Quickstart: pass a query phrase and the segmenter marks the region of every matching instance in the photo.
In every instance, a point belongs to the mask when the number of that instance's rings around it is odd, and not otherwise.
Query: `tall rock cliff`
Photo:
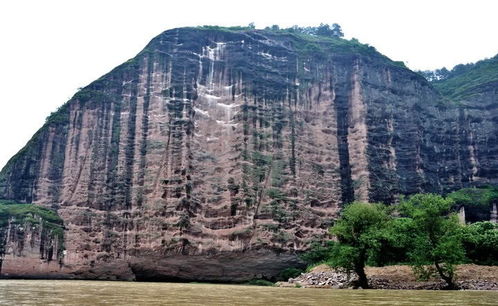
[[[496,88],[460,105],[447,100],[424,78],[376,52],[374,48],[353,41],[273,31],[208,28],[182,28],[167,31],[153,39],[140,54],[84,88],[48,118],[46,123],[0,173],[0,198],[39,205],[57,211],[64,223],[64,252],[58,252],[59,268],[40,268],[35,258],[30,263],[32,269],[21,273],[14,267],[24,255],[4,257],[2,272],[11,275],[80,278],[103,278],[153,280],[205,280],[230,281],[273,276],[286,267],[300,264],[297,253],[325,235],[342,204],[355,200],[393,202],[398,195],[424,191],[444,192],[460,187],[498,182]]]

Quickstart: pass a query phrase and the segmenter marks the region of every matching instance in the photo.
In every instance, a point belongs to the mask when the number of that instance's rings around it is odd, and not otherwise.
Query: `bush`
[[[304,272],[302,269],[295,268],[291,267],[292,268],[288,268],[279,273],[278,280],[286,281],[290,279],[290,278],[294,278],[300,275]]]
[[[301,255],[300,258],[304,261],[309,265],[313,265],[326,262],[329,259],[331,251],[336,242],[332,241],[327,241],[323,243],[316,241],[314,241],[311,245],[309,250]]]
[[[486,187],[482,188],[465,188],[451,193],[447,196],[454,201],[454,208],[458,208],[464,205],[466,212],[466,221],[471,222],[475,222],[489,220],[491,207],[492,204],[498,202],[498,188],[494,187]]]
[[[463,244],[469,261],[476,264],[487,265],[498,265],[498,225],[490,222],[479,222],[468,225],[463,228]]]

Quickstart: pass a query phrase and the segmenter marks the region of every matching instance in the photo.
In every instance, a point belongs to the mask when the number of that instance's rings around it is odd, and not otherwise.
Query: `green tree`
[[[478,222],[464,226],[463,243],[468,259],[473,263],[487,265],[498,265],[498,224],[487,221],[483,222]]]
[[[332,26],[331,32],[332,30],[332,35],[338,37],[343,37],[344,35],[342,31],[342,29],[340,25],[336,23],[335,22]]]
[[[332,36],[333,34],[332,30],[328,24],[323,24],[322,22],[319,26],[314,29],[315,30],[315,34],[320,36],[324,36],[329,37],[327,36]]]
[[[376,266],[382,266],[400,264],[405,264],[409,262],[407,255],[409,250],[411,250],[413,242],[410,238],[410,228],[412,224],[412,219],[399,217],[397,218],[393,218],[387,223],[383,233],[379,240],[379,248],[369,260],[367,265]]]
[[[340,217],[330,231],[338,239],[338,243],[332,248],[329,265],[346,272],[353,272],[357,274],[358,278],[358,286],[365,288],[369,287],[367,277],[365,271],[365,265],[369,259],[378,256],[376,254],[380,247],[380,242],[385,234],[386,225],[391,219],[386,206],[379,204],[371,204],[354,202],[344,208]]]
[[[407,227],[410,231],[405,233],[412,239],[412,250],[407,253],[415,273],[421,278],[428,278],[437,273],[447,284],[447,289],[456,289],[457,287],[454,281],[455,275],[455,265],[463,261],[465,257],[465,253],[462,244],[462,228],[455,213],[451,213],[451,208],[454,202],[448,198],[446,199],[441,196],[433,194],[416,194],[401,204],[401,212],[411,219],[411,225]]]

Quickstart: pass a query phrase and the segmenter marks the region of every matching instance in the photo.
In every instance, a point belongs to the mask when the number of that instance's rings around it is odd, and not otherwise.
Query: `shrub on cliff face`
[[[462,262],[465,258],[465,252],[462,243],[462,229],[457,217],[451,210],[453,204],[453,200],[438,195],[430,194],[418,194],[411,197],[401,204],[401,212],[409,218],[406,232],[404,234],[406,238],[411,240],[412,249],[409,251],[408,256],[415,272],[420,278],[425,279],[437,273],[447,284],[448,289],[455,289],[456,285],[454,281],[455,275],[455,265]]]
[[[368,280],[364,269],[368,260],[376,255],[379,249],[381,240],[385,239],[386,227],[390,219],[386,206],[380,204],[352,203],[344,208],[340,217],[330,231],[336,236],[339,242],[332,249],[330,258],[328,264],[338,269],[349,273],[352,272],[356,273],[358,277],[358,286],[364,288],[369,288]]]

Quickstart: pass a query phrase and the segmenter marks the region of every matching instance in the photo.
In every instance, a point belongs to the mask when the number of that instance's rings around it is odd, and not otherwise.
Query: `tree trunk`
[[[365,268],[366,254],[365,250],[361,250],[360,253],[358,260],[355,264],[354,267],[355,272],[358,276],[358,286],[364,289],[368,289],[369,288],[368,281],[364,268]]]
[[[364,270],[364,265],[361,265],[361,267],[357,266],[355,269],[355,271],[358,276],[358,286],[364,289],[368,289],[369,288],[368,281],[366,274]]]
[[[438,264],[440,263],[435,262],[435,266],[440,276],[447,284],[447,285],[446,289],[450,290],[454,290],[458,289],[458,286],[453,282],[454,275],[453,271],[448,271],[448,275],[445,275],[444,272],[443,268]]]

